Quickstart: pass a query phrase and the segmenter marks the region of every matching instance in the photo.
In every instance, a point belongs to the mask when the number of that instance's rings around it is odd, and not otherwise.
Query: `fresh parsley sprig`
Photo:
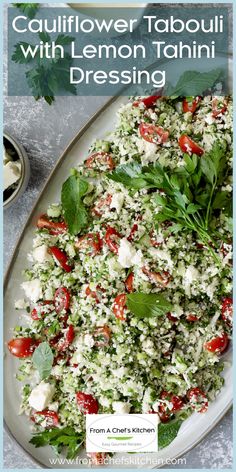
[[[219,189],[227,175],[227,144],[223,141],[214,144],[210,152],[205,152],[203,156],[199,157],[195,155],[191,157],[187,154],[184,155],[185,165],[178,168],[174,171],[163,167],[158,163],[149,166],[143,167],[137,163],[123,165],[117,168],[109,177],[112,180],[123,183],[127,187],[138,189],[145,188],[153,188],[162,190],[162,193],[156,193],[155,200],[159,210],[155,217],[156,221],[159,223],[169,220],[176,222],[175,230],[185,230],[187,229],[196,233],[203,244],[208,248],[216,262],[220,262],[213,248],[216,247],[216,241],[218,234],[215,228],[214,215],[216,210],[224,210],[229,213],[231,211],[230,206],[230,200],[225,192]]]
[[[17,7],[20,11],[27,15],[29,19],[33,19],[35,16],[39,8],[39,3],[13,3],[13,6]]]
[[[49,445],[52,447],[57,454],[61,453],[63,449],[67,449],[66,459],[73,459],[78,455],[79,451],[85,440],[85,432],[78,432],[72,427],[65,427],[63,428],[54,428],[50,430],[46,430],[37,434],[31,438],[29,442],[37,448]]]
[[[31,65],[32,63],[32,68],[28,69],[25,73],[28,85],[32,93],[36,100],[43,98],[50,105],[55,101],[55,94],[61,93],[70,93],[76,96],[76,87],[70,83],[70,70],[73,60],[71,56],[68,52],[64,52],[64,56],[62,59],[59,53],[52,59],[40,58],[39,48],[33,58],[29,53],[26,58],[21,47],[23,47],[25,51],[30,47],[34,49],[34,45],[24,42],[20,42],[15,45],[14,51],[12,55],[12,59],[15,63]],[[63,34],[59,34],[55,41],[55,45],[68,46],[75,38]],[[52,42],[50,35],[42,32],[39,35],[40,40],[50,45]]]

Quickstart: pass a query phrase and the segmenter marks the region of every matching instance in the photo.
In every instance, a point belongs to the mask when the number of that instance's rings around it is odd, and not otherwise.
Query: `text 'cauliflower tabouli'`
[[[230,97],[206,97],[180,99],[150,97],[131,100],[119,110],[117,128],[103,140],[96,141],[84,163],[73,169],[62,187],[61,202],[50,205],[47,213],[39,217],[32,249],[29,255],[31,267],[24,271],[26,280],[22,285],[27,299],[16,301],[16,308],[27,311],[28,326],[16,326],[13,339],[8,343],[11,354],[22,358],[17,379],[23,382],[21,412],[29,416],[35,436],[30,440],[36,447],[50,443],[60,453],[67,446],[67,457],[75,457],[85,440],[85,413],[156,413],[159,423],[159,448],[164,447],[174,439],[183,420],[193,412],[204,413],[223,385],[222,371],[224,367],[221,355],[229,345],[232,324],[231,269],[232,105]],[[93,461],[103,460],[104,455],[94,454]]]

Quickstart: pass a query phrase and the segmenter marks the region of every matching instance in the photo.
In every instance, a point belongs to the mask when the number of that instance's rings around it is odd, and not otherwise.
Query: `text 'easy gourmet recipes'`
[[[193,411],[204,414],[223,385],[221,373],[224,368],[222,354],[228,346],[231,335],[232,316],[231,281],[231,219],[232,99],[207,96],[187,99],[152,97],[131,101],[120,108],[117,128],[106,139],[95,142],[85,163],[72,171],[62,188],[60,203],[49,206],[47,213],[39,218],[30,256],[31,268],[25,270],[26,281],[22,285],[27,298],[16,301],[16,308],[28,311],[28,326],[15,326],[14,338],[7,344],[11,353],[22,359],[17,378],[23,383],[21,412],[28,416],[34,435],[31,442],[37,447],[49,444],[60,453],[64,447],[69,458],[74,458],[85,443],[85,413],[156,413],[159,420],[159,448],[165,447],[175,438],[182,423]],[[94,463],[103,462],[105,453],[92,456]]]

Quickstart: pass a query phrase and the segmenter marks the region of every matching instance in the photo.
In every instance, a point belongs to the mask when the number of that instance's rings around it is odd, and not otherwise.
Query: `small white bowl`
[[[13,205],[20,197],[24,192],[28,184],[29,179],[30,175],[30,166],[28,157],[26,152],[22,145],[14,138],[4,131],[3,136],[4,141],[8,141],[15,151],[18,156],[21,163],[21,176],[19,180],[15,189],[6,200],[3,200],[3,208],[6,209]],[[6,149],[8,147],[5,145]]]

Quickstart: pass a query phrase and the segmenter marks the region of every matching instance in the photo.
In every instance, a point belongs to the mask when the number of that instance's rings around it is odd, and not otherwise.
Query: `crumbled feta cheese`
[[[34,260],[40,263],[42,263],[53,260],[52,259],[52,257],[48,252],[48,247],[44,244],[33,249],[33,252],[32,252]]]
[[[88,347],[90,348],[93,347],[94,343],[94,339],[92,335],[88,334],[85,334],[84,339],[84,344]]]
[[[39,279],[33,279],[33,280],[25,282],[22,283],[21,286],[25,292],[27,299],[28,297],[31,301],[36,302],[41,298],[42,298],[42,289],[41,284]]]
[[[132,245],[126,238],[122,238],[120,242],[120,246],[118,252],[118,261],[122,267],[127,268],[128,268],[134,265],[138,265],[138,266],[142,265],[142,254],[141,250],[136,251],[136,250]]]
[[[126,402],[116,401],[112,403],[112,407],[116,415],[117,414],[123,415],[125,414],[129,414],[130,410],[130,404]]]
[[[156,153],[158,148],[156,144],[155,143],[151,143],[141,138],[137,138],[136,144],[137,144],[138,151],[143,155],[141,156],[142,164],[156,161],[157,157],[157,155]]]
[[[40,383],[40,384],[33,389],[29,397],[28,401],[30,406],[36,410],[41,411],[46,408],[51,401],[55,392],[55,387],[51,384],[43,382]]]
[[[119,214],[122,208],[124,201],[124,194],[120,192],[116,192],[118,193],[113,194],[110,206],[111,210],[112,208],[116,209],[117,213]]]

